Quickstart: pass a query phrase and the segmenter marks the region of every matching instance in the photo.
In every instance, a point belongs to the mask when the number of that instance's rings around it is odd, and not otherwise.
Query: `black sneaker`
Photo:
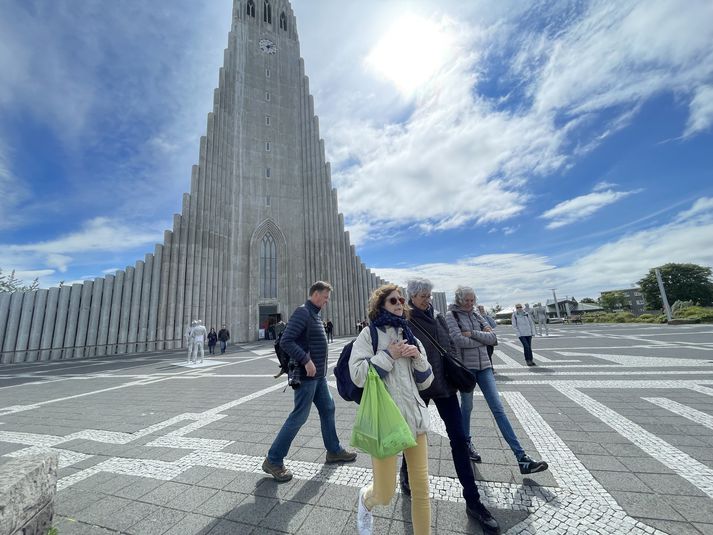
[[[480,523],[485,534],[496,534],[500,533],[500,528],[498,523],[482,502],[478,501],[473,507],[467,505],[466,510],[468,515]]]
[[[528,455],[524,455],[518,462],[519,468],[521,474],[531,474],[536,473],[547,470],[548,466],[547,462],[543,461],[535,461],[531,459]]]
[[[481,463],[482,461],[481,455],[480,455],[474,447],[471,441],[468,444],[468,449],[470,460],[476,463]]]
[[[526,362],[527,364],[527,366],[536,366],[536,363],[534,361],[530,360]]]

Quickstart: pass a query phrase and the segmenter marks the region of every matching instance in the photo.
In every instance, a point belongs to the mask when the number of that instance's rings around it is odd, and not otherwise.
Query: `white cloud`
[[[11,170],[7,151],[0,139],[0,230],[11,228],[20,224],[23,220],[23,209],[22,204],[26,201],[29,196],[27,189],[18,179]]]
[[[551,298],[551,288],[556,288],[558,297],[573,296],[579,299],[586,297],[597,297],[601,291],[618,287],[628,287],[646,275],[651,268],[670,262],[681,263],[694,263],[713,267],[713,199],[707,198],[697,202],[690,208],[673,217],[669,223],[631,234],[592,250],[568,264],[557,265],[554,261],[542,255],[512,253],[465,258],[455,263],[432,263],[403,268],[375,268],[375,272],[383,278],[401,284],[411,277],[425,277],[434,282],[434,291],[445,291],[450,299],[457,284],[466,284],[475,287],[480,302],[489,306],[497,303],[506,306],[519,301],[533,303]]]
[[[690,114],[684,135],[689,136],[707,130],[713,123],[713,86],[708,85],[698,88],[690,104]]]
[[[609,186],[607,183],[599,183],[593,192],[588,194],[576,197],[559,203],[554,207],[544,212],[540,217],[551,221],[547,224],[547,229],[553,229],[565,226],[582,220],[592,215],[606,206],[614,203],[639,191],[615,191],[611,189],[602,189]]]

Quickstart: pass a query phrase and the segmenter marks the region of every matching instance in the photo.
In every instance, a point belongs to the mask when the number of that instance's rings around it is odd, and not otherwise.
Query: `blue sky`
[[[488,305],[545,300],[555,286],[559,296],[597,297],[601,290],[629,287],[652,267],[668,262],[693,262],[713,266],[713,27],[713,4],[707,0],[690,0],[682,10],[677,0],[596,2],[377,1],[341,2],[294,0],[302,51],[342,211],[362,260],[385,278],[400,282],[414,275],[430,277],[438,289],[451,293],[458,283],[475,287],[480,301]],[[189,186],[191,165],[195,164],[230,26],[231,0],[193,1],[10,0],[0,5],[0,267],[28,280],[38,276],[44,286],[96,277],[134,263],[161,241]]]

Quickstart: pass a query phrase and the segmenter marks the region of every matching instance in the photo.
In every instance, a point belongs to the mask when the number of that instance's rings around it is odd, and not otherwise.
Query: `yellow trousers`
[[[414,535],[429,535],[431,531],[431,512],[429,494],[428,467],[428,451],[427,436],[425,433],[417,436],[417,445],[403,451],[407,463],[411,493],[411,513]],[[364,498],[367,509],[372,510],[374,505],[389,505],[395,492],[398,455],[382,459],[372,458],[373,474],[373,482],[367,489]]]

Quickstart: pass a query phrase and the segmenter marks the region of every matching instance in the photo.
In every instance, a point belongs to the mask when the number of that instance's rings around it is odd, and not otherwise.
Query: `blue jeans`
[[[518,460],[525,454],[525,452],[518,440],[501,403],[492,368],[487,368],[483,370],[470,369],[475,376],[476,380],[495,419],[501,433]],[[463,427],[465,434],[469,441],[471,440],[470,425],[471,415],[473,407],[473,393],[465,393],[461,392],[461,407]]]
[[[525,359],[528,362],[533,360],[533,356],[531,344],[532,336],[520,336],[519,338],[523,346]]]
[[[315,379],[303,380],[301,386],[294,390],[294,407],[275,439],[267,455],[269,462],[275,465],[282,466],[285,458],[295,437],[308,418],[312,402],[316,406],[319,413],[323,443],[328,452],[337,453],[342,450],[336,430],[335,419],[335,405],[325,377]]]
[[[221,350],[221,354],[223,354],[224,353],[226,349],[227,341],[221,340],[220,343]]]

